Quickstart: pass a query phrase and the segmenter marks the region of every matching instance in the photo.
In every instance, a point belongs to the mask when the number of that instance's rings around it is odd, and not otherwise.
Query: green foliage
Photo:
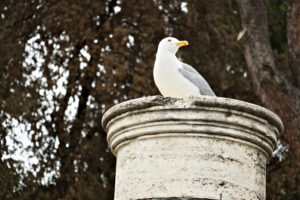
[[[287,23],[286,22],[287,2],[286,0],[269,0],[268,3],[268,11],[269,27],[270,39],[272,47],[272,48],[276,49],[279,53],[287,53],[288,49],[287,40],[286,27]]]

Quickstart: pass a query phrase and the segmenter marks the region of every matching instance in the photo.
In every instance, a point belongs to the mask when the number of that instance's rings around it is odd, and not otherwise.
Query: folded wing
[[[209,85],[206,81],[194,68],[187,64],[181,62],[182,66],[183,67],[178,69],[181,74],[188,80],[196,86],[199,90],[201,95],[213,96],[217,96],[215,94]]]

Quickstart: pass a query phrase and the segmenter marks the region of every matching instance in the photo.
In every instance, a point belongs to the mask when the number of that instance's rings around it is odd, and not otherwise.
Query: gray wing
[[[201,95],[213,96],[217,96],[215,94],[209,85],[206,81],[194,68],[187,64],[181,62],[182,66],[183,67],[178,69],[181,74],[192,83],[197,87],[198,87]]]

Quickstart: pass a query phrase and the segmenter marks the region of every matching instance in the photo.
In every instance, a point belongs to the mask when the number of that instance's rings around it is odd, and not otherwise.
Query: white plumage
[[[179,47],[188,45],[188,41],[180,41],[175,38],[171,37],[167,37],[162,40],[159,44],[156,56],[153,73],[155,83],[159,90],[162,95],[166,97],[180,98],[184,98],[190,96],[197,96],[201,95],[216,96],[208,84],[205,80],[194,68],[187,64],[183,63],[177,59],[176,55],[175,55]]]

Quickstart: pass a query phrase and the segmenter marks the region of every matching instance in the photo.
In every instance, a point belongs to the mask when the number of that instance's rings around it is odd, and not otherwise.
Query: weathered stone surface
[[[183,100],[154,96],[129,101],[116,105],[105,113],[102,123],[108,134],[107,138],[113,152],[117,157],[115,200],[144,199],[171,199],[175,197],[190,199],[265,199],[265,184],[266,164],[276,145],[279,134],[283,128],[282,122],[277,115],[266,109],[256,105],[236,100],[217,97],[191,97]]]
[[[208,199],[204,198],[206,199],[202,198],[180,198],[174,197],[171,197],[167,198],[154,198],[140,199],[138,200],[211,200],[213,199]]]

